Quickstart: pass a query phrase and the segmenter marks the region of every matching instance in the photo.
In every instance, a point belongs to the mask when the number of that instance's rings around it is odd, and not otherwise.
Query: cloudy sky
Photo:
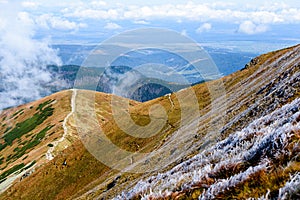
[[[300,26],[300,5],[299,1],[293,0],[279,1],[261,0],[247,1],[243,0],[219,1],[213,1],[195,0],[191,1],[175,0],[170,1],[164,0],[145,1],[141,0],[121,1],[112,0],[110,1],[102,1],[90,0],[86,1],[74,0],[67,0],[61,1],[47,0],[23,1],[20,3],[6,3],[9,1],[1,0],[1,8],[9,7],[18,10],[18,17],[21,22],[34,24],[35,28],[35,37],[40,38],[51,38],[53,43],[67,43],[98,42],[123,31],[143,27],[160,27],[172,29],[189,36],[195,40],[201,42],[205,40],[226,40],[235,39],[252,40],[269,38],[274,39],[299,41]],[[0,17],[0,26],[5,23]]]
[[[62,64],[56,48],[51,48],[53,44],[98,44],[114,35],[133,29],[149,27],[167,28],[182,34],[203,45],[231,48],[237,48],[257,53],[261,53],[300,43],[300,2],[295,0],[276,1],[256,0],[250,1],[242,0],[216,1],[193,0],[189,1],[179,0],[154,0],[148,1],[140,0],[122,1],[112,0],[108,1],[86,0],[65,0],[61,1],[53,0],[0,0],[0,109],[35,100],[48,93],[42,85],[52,81],[50,75],[45,69],[48,64]]]

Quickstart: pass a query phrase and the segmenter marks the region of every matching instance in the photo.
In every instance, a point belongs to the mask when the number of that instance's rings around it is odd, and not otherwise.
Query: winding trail
[[[170,102],[172,107],[170,108],[173,110],[175,106],[173,101],[171,97],[171,93],[170,93],[165,96],[168,96]]]
[[[48,160],[52,160],[54,158],[53,154],[52,154],[55,148],[62,142],[63,142],[68,134],[68,130],[67,123],[69,119],[75,111],[75,101],[77,93],[77,90],[75,89],[71,89],[72,93],[71,102],[71,111],[65,118],[62,125],[64,130],[64,133],[62,137],[58,140],[52,143],[53,145],[53,147],[50,147],[47,152],[46,155],[46,159]]]

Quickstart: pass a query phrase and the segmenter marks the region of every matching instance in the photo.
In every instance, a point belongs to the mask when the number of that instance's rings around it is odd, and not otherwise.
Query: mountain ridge
[[[132,151],[151,151],[176,141],[189,147],[187,152],[183,152],[171,165],[160,171],[162,173],[202,152],[205,148],[205,142],[208,138],[216,142],[226,139],[229,135],[242,130],[251,122],[273,112],[284,105],[292,102],[300,96],[299,87],[299,58],[300,44],[293,47],[259,56],[244,69],[219,80],[211,81],[191,87],[197,98],[201,118],[193,118],[197,115],[191,114],[184,126],[180,126],[180,114],[182,110],[191,108],[188,102],[181,105],[176,95],[189,94],[184,90],[142,103],[130,100],[129,108],[132,119],[139,125],[147,125],[150,121],[148,108],[158,103],[165,107],[168,112],[168,123],[157,136],[142,140],[137,140],[129,136],[117,127],[114,120],[110,106],[111,98],[116,98],[112,95],[101,93],[92,93],[88,91],[76,91],[80,93],[95,96],[97,119],[111,140],[122,148]],[[85,148],[76,135],[76,130],[79,126],[71,116],[67,123],[70,132],[75,137],[71,137],[67,148],[57,149],[57,154],[53,160],[44,162],[38,167],[39,161],[34,165],[38,169],[29,176],[16,183],[2,194],[1,198],[12,199],[39,199],[43,198],[58,199],[72,199],[76,197],[80,199],[113,198],[124,191],[128,190],[141,180],[156,175],[155,171],[142,174],[120,173],[116,170],[110,169],[95,159]],[[25,120],[21,110],[27,106],[24,112],[27,116],[33,116],[39,106],[51,99],[57,99],[54,104],[49,103],[43,106],[54,106],[54,117],[59,113],[54,127],[56,132],[51,136],[46,133],[47,140],[43,138],[37,147],[42,146],[45,150],[38,156],[44,156],[48,143],[55,141],[54,135],[63,135],[62,122],[71,111],[71,91],[64,91],[49,97],[12,109],[5,110],[1,115],[2,123],[7,121],[4,117],[19,117],[14,121]],[[226,108],[222,103],[222,95],[216,96],[215,109],[212,105],[209,88],[214,89],[217,94],[219,84],[223,84],[226,91]],[[197,194],[182,190],[176,197],[182,196],[193,199],[196,194],[200,195],[201,191],[197,190]],[[257,195],[253,196],[249,193],[240,191],[240,195],[248,195],[248,197],[257,197],[266,194],[268,188],[257,190]],[[6,151],[12,153],[17,142],[13,142],[13,147],[1,149],[1,153]],[[36,135],[50,124],[43,124],[34,131]],[[147,197],[149,191],[144,191],[137,196],[138,198]],[[19,157],[19,162],[10,163],[5,170],[21,162]],[[32,161],[24,164],[30,164],[36,157],[29,157],[24,160]],[[276,196],[277,187],[270,194]],[[5,126],[1,126],[0,132],[5,132]],[[12,128],[16,125],[16,121],[11,123]],[[219,116],[224,110],[225,116]],[[119,107],[122,112],[126,108]],[[52,121],[52,115],[47,120]],[[31,110],[30,105],[35,105]],[[191,96],[181,95],[187,98]],[[22,136],[22,142],[26,139]],[[0,163],[2,169],[4,163]],[[4,154],[9,156],[8,152]]]

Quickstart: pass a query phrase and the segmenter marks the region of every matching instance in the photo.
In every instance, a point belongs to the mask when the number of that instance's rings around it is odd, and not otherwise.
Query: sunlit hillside
[[[0,155],[0,183],[1,199],[113,199],[205,199],[266,198],[295,199],[299,198],[300,179],[299,156],[300,127],[299,123],[300,71],[300,45],[262,55],[254,59],[243,69],[220,79],[199,84],[143,103],[104,93],[75,89],[60,92],[34,102],[17,107],[4,110],[0,115],[1,126]],[[121,172],[100,162],[85,145],[87,141],[98,137],[99,126],[114,145],[130,152],[143,153],[153,152],[150,163],[160,165],[163,157],[170,156],[170,163],[153,171],[143,170],[148,157],[137,157],[128,161],[127,172]],[[150,137],[137,138],[126,133],[136,133],[136,127],[148,126],[153,121],[157,122],[149,131],[155,130],[160,126],[158,133]],[[129,124],[124,131],[117,123],[115,113],[119,113],[120,123],[126,122],[128,112],[135,124]],[[116,152],[102,150],[103,156],[113,160],[119,156]],[[166,115],[165,123],[161,126],[162,106]],[[153,117],[149,117],[150,107]],[[159,149],[164,149],[163,155]],[[140,169],[139,173],[132,173]],[[128,107],[122,102],[127,102]],[[83,137],[82,132],[87,134]]]

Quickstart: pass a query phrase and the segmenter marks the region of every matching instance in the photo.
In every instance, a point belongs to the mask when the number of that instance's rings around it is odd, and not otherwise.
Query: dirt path
[[[173,109],[174,109],[175,106],[173,101],[171,97],[171,93],[166,95],[167,96],[168,96],[170,102],[172,107],[170,108]]]
[[[47,152],[46,155],[46,159],[48,160],[52,160],[54,158],[53,154],[52,154],[55,148],[62,142],[63,142],[68,134],[68,129],[67,124],[69,119],[75,111],[75,101],[77,93],[77,91],[76,89],[72,89],[71,107],[71,111],[65,118],[63,122],[63,126],[64,132],[63,136],[58,140],[52,143],[53,145],[53,147],[50,147]]]

